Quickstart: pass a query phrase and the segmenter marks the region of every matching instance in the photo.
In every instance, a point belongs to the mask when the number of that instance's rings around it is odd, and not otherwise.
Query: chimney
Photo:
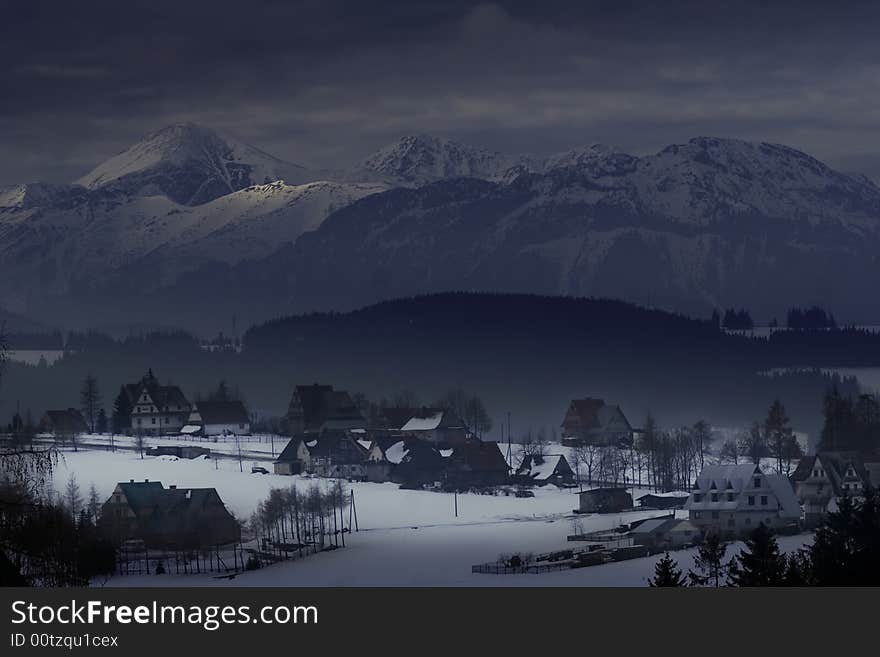
[[[144,481],[145,483],[149,483],[149,479],[145,479]]]
[[[130,479],[130,483],[134,483],[134,479]]]

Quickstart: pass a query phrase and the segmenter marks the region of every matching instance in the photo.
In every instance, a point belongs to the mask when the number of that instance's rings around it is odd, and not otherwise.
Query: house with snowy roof
[[[400,432],[405,436],[417,438],[434,444],[450,446],[465,443],[468,439],[468,430],[463,420],[452,410],[439,408],[422,408],[413,412],[412,416],[400,427]]]
[[[689,520],[672,516],[656,517],[633,523],[627,535],[631,538],[634,545],[643,545],[654,551],[677,549],[700,542],[702,538],[702,533],[699,527]]]
[[[557,454],[549,455],[527,455],[523,457],[522,461],[515,471],[515,477],[517,481],[541,486],[551,484],[562,486],[573,485],[575,477],[573,471],[564,455]]]
[[[614,446],[621,445],[631,445],[634,437],[634,430],[618,405],[607,405],[603,399],[591,398],[571,400],[561,425],[562,444],[571,446],[584,445]]]
[[[318,433],[305,433],[294,435],[274,463],[275,474],[296,474],[302,472],[324,477],[333,477],[362,480],[366,479],[365,461],[369,450],[351,432],[337,430]]]
[[[642,495],[636,499],[639,506],[648,509],[678,509],[684,507],[691,494],[687,491],[670,491],[659,493],[650,493]]]
[[[446,484],[449,464],[449,455],[444,453],[434,445],[426,441],[412,439],[393,444],[386,452],[386,458],[392,461],[396,461],[391,470],[391,480],[404,488],[414,489],[429,486],[442,486]]]
[[[374,436],[369,446],[364,464],[367,480],[374,482],[383,482],[392,481],[393,470],[400,463],[407,451],[406,443],[416,439],[405,440],[398,435],[390,434],[382,434]]]
[[[249,415],[242,401],[200,401],[195,403],[180,433],[186,435],[212,436],[235,435],[250,435],[251,431]]]
[[[830,512],[837,510],[839,498],[843,495],[848,495],[855,499],[859,498],[868,486],[877,487],[880,483],[880,462],[875,462],[854,451],[825,451],[812,456],[803,456],[791,477],[791,481],[797,497],[803,506],[804,514],[804,521],[807,526],[815,526]]]
[[[689,519],[704,532],[716,532],[726,538],[733,538],[750,533],[761,523],[770,528],[777,530],[797,525],[801,519],[801,508],[791,484],[786,476],[781,474],[765,474],[756,464],[720,464],[705,466],[697,478],[685,506],[689,513]]]

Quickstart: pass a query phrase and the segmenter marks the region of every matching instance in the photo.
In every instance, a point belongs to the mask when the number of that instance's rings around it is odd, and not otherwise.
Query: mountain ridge
[[[235,306],[244,313],[255,298],[278,311],[348,309],[388,298],[455,289],[612,297],[704,315],[713,308],[744,305],[769,318],[789,305],[826,305],[843,317],[874,320],[866,286],[880,279],[880,188],[866,177],[839,172],[803,152],[784,145],[700,136],[640,157],[598,143],[542,158],[495,153],[440,137],[411,134],[379,150],[354,169],[298,184],[277,177],[286,163],[253,147],[232,144],[212,130],[184,123],[156,132],[80,179],[88,186],[29,184],[0,190],[0,271],[11,283],[0,297],[0,304],[31,316],[35,306],[44,319],[58,300],[90,298],[92,308],[117,307],[119,294],[144,297],[145,308],[117,308],[116,312],[152,314],[161,304]],[[211,298],[210,286],[219,279],[230,293]],[[294,175],[317,172],[293,164]]]

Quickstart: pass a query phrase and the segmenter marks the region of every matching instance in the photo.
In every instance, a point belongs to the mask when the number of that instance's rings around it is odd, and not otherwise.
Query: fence
[[[471,573],[496,574],[536,574],[553,571],[567,570],[571,568],[571,561],[529,565],[515,567],[505,566],[502,564],[493,563],[473,565]]]

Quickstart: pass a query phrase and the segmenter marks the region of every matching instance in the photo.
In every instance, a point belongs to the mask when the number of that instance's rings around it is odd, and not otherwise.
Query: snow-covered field
[[[537,489],[535,498],[470,494],[458,494],[458,518],[455,514],[455,496],[446,493],[400,490],[395,484],[346,483],[354,493],[360,531],[346,536],[347,549],[315,555],[303,560],[278,564],[228,580],[217,580],[209,575],[113,577],[106,586],[140,586],[163,585],[186,586],[234,585],[253,586],[643,586],[652,572],[657,556],[574,570],[539,574],[509,575],[471,574],[471,565],[495,560],[502,553],[544,552],[574,546],[565,539],[574,530],[572,510],[578,502],[573,491],[549,487]],[[182,487],[216,487],[229,509],[240,518],[247,518],[272,487],[326,485],[326,480],[295,476],[261,475],[240,472],[238,461],[225,459],[174,460],[168,457],[140,457],[136,452],[67,451],[55,474],[55,488],[61,492],[72,472],[84,492],[92,482],[104,499],[119,481],[148,479]],[[638,519],[663,514],[656,511],[638,511],[622,514],[579,516],[578,532],[605,529]],[[810,536],[780,538],[783,549],[799,548]],[[692,550],[674,553],[683,569],[692,564]]]
[[[213,453],[229,456],[237,456],[239,445],[244,459],[272,460],[279,455],[289,440],[287,436],[255,434],[247,436],[240,436],[237,443],[234,438],[226,437],[208,438],[204,439],[190,436],[143,436],[143,443],[145,448],[161,445],[205,447]],[[135,449],[135,438],[131,436],[103,434],[86,434],[78,436],[78,444],[87,447],[105,447],[109,449],[112,443],[117,449]],[[52,439],[47,434],[46,439]]]

